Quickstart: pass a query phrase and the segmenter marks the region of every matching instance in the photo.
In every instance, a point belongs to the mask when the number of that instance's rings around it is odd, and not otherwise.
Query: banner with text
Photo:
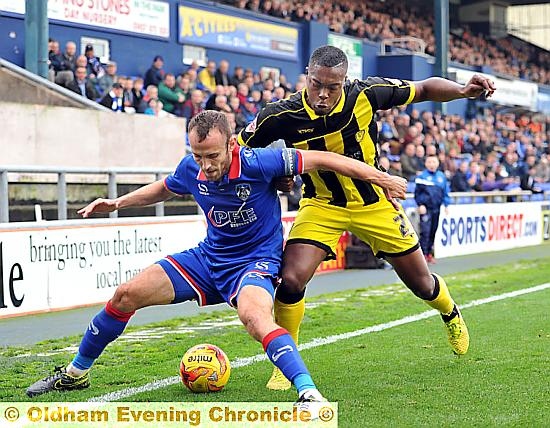
[[[170,38],[170,6],[168,2],[152,0],[121,0],[113,1],[91,0],[78,0],[74,1],[60,0],[48,0],[48,18],[62,21],[111,29],[126,32],[145,34],[165,38]],[[25,0],[0,0],[0,11],[25,15]]]
[[[448,67],[448,71],[449,75],[454,75],[457,83],[466,84],[474,74],[480,74],[493,80],[497,89],[488,101],[503,105],[514,106],[520,106],[525,107],[532,111],[537,111],[538,89],[538,85],[534,83],[526,81],[499,78],[491,75],[452,67]]]
[[[57,310],[104,303],[111,298],[117,286],[127,281],[146,267],[167,255],[196,246],[206,236],[206,224],[202,216],[178,216],[161,218],[76,220],[61,222],[34,223],[30,226],[24,227],[17,223],[0,227],[0,318]],[[339,242],[336,260],[322,263],[317,272],[324,272],[343,269],[345,265],[344,254],[347,239],[344,235]],[[286,239],[295,218],[295,212],[283,216],[284,235]]]
[[[328,45],[334,46],[341,49],[347,55],[349,63],[347,77],[353,81],[354,79],[363,80],[363,63],[362,44],[362,40],[347,36],[343,36],[338,34],[329,33],[328,38]]]
[[[213,12],[195,6],[191,7],[179,5],[179,43],[210,47],[265,56],[273,56],[285,59],[297,60],[298,29],[294,28]]]
[[[459,205],[449,205],[449,215],[441,213],[439,226],[435,238],[435,256],[439,258],[469,254],[502,250],[540,244],[542,240],[542,214],[540,202],[526,202],[522,203],[515,203]]]

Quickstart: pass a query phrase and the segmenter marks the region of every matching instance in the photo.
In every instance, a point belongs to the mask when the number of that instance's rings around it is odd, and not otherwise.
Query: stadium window
[[[101,63],[105,64],[110,61],[110,50],[109,41],[105,39],[94,38],[90,37],[80,37],[80,46],[81,54],[84,54],[86,45],[92,45],[94,49],[95,56],[99,57]]]
[[[200,67],[206,67],[207,61],[206,49],[201,47],[190,45],[183,45],[183,50],[182,60],[183,64],[187,65],[191,65],[195,60]]]
[[[260,72],[259,72],[261,80],[264,81],[269,78],[272,78],[275,86],[279,85],[280,68],[270,67],[265,66],[260,68]]]

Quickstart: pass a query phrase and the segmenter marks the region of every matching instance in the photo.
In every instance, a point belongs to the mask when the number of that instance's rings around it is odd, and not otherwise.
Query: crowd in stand
[[[355,0],[338,0],[331,2],[318,2],[310,0],[299,2],[287,0],[222,0],[227,3],[240,8],[295,22],[316,21],[327,24],[332,31],[378,42],[383,40],[406,36],[413,36],[426,42],[426,54],[435,55],[435,41],[432,2],[416,5],[398,0],[388,0],[377,2],[362,2]],[[451,30],[449,44],[450,48],[449,59],[464,64],[475,66],[489,65],[495,73],[521,78],[544,84],[550,84],[550,54],[518,39],[506,38],[493,40],[482,34],[475,35],[462,25],[460,29]]]
[[[381,152],[380,164],[392,174],[399,175],[411,181],[423,170],[425,157],[429,155],[438,155],[440,162],[440,169],[444,171],[451,183],[451,191],[459,192],[505,190],[520,188],[537,193],[541,191],[543,183],[550,183],[550,118],[531,117],[525,114],[517,116],[512,113],[496,113],[489,109],[469,120],[453,115],[446,116],[428,111],[420,112],[414,109],[408,113],[404,110],[394,109],[379,113],[380,146]]]
[[[502,190],[518,187],[538,192],[541,183],[550,183],[550,118],[497,112],[488,109],[468,120],[458,116],[434,114],[429,111],[402,108],[380,112],[378,118],[380,137],[380,165],[391,173],[405,177],[411,182],[424,168],[424,160],[427,155],[436,154],[440,161],[440,166],[451,182],[451,190],[460,192]],[[202,70],[195,62],[177,75],[164,70],[163,58],[157,55],[143,77],[132,78],[118,75],[116,62],[102,64],[94,54],[92,45],[86,46],[84,55],[77,56],[75,42],[66,43],[64,52],[60,54],[58,43],[52,40],[50,44],[50,76],[51,80],[116,112],[137,113],[159,116],[173,115],[190,119],[206,108],[225,112],[236,134],[253,120],[258,110],[270,102],[274,102],[305,86],[305,75],[300,75],[294,85],[289,84],[284,75],[269,74],[261,78],[259,73],[237,66],[230,73],[230,65],[225,59],[218,63],[210,60]]]

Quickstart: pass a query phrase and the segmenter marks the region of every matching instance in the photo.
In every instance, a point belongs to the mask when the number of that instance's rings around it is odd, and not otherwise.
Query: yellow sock
[[[454,302],[450,294],[446,284],[442,277],[434,273],[433,275],[436,277],[439,283],[439,293],[437,297],[433,300],[426,300],[426,303],[433,308],[439,310],[442,314],[449,315],[453,310],[454,306]]]
[[[305,298],[302,298],[300,301],[292,304],[285,304],[276,299],[275,298],[274,307],[275,321],[278,325],[287,330],[295,342],[298,343],[299,332],[299,328],[304,316],[305,310]]]

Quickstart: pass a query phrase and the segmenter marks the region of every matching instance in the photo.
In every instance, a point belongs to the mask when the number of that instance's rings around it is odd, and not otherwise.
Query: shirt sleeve
[[[302,153],[298,150],[291,148],[279,148],[275,149],[264,149],[256,151],[259,166],[262,173],[265,178],[270,181],[274,178],[284,176],[292,176],[302,174],[304,169],[304,165]]]
[[[188,187],[189,177],[189,170],[188,165],[191,157],[189,156],[183,158],[179,165],[177,167],[175,171],[165,178],[164,182],[164,186],[170,191],[174,193],[182,195],[191,193]]]
[[[405,80],[384,78],[378,77],[373,77],[364,82],[367,86],[365,90],[369,99],[375,108],[375,110],[386,110],[395,106],[410,104],[414,98],[415,94],[415,87],[413,83]]]

